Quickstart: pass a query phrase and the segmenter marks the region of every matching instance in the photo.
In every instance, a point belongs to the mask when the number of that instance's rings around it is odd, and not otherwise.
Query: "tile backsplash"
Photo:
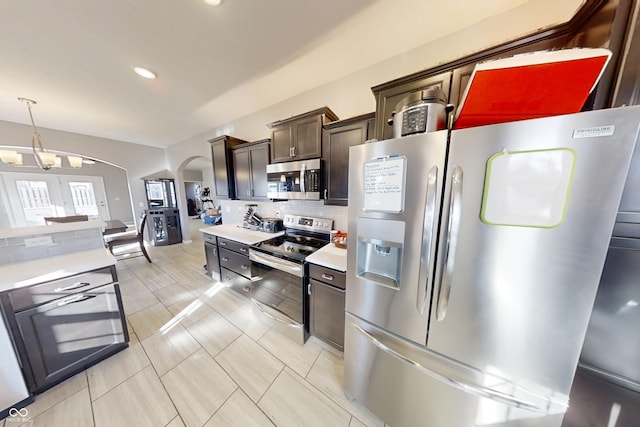
[[[34,260],[40,258],[67,254],[86,250],[104,248],[104,243],[101,228],[88,228],[84,229],[57,232],[41,233],[17,237],[0,238],[0,265],[15,263]],[[25,240],[35,238],[42,238],[47,236],[51,236],[51,244],[37,246],[27,247]]]
[[[333,228],[342,231],[347,231],[347,223],[348,225],[347,213],[348,207],[324,205],[324,201],[316,201],[296,200],[273,202],[255,202],[231,200],[220,201],[222,208],[222,219],[223,223],[242,223],[245,214],[247,210],[247,204],[256,204],[255,211],[262,217],[278,217],[283,218],[285,214],[300,215],[332,219],[335,222]]]

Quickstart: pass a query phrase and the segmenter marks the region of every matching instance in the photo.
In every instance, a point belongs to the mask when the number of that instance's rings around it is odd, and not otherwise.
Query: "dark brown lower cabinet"
[[[34,377],[36,390],[42,390],[102,359],[126,347],[127,338],[121,317],[121,305],[118,284],[110,284],[45,304],[16,314],[16,319]]]
[[[344,348],[345,302],[344,273],[323,267],[309,264],[309,281],[307,285],[307,291],[309,295],[309,330],[310,334],[330,344],[340,350]]]
[[[20,358],[29,391],[39,393],[111,355],[127,347],[129,339],[115,267],[108,267],[94,271],[11,291],[1,295],[2,307]]]
[[[251,279],[255,277],[252,267],[252,263],[248,255],[250,246],[239,242],[218,237],[218,251],[220,263],[220,273],[221,277],[220,281],[227,287],[248,298],[252,296],[253,287]]]

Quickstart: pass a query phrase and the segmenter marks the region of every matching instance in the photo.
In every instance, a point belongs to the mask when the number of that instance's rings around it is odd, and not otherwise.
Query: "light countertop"
[[[80,222],[60,223],[45,225],[4,229],[0,229],[0,238],[9,238],[47,234],[85,229],[98,228],[104,229],[106,223],[103,221],[78,221]]]
[[[244,228],[239,224],[223,224],[219,225],[211,226],[199,229],[201,232],[225,238],[249,245],[255,244],[272,238],[284,234],[284,232],[272,233],[251,230]]]
[[[347,251],[348,250],[336,247],[333,243],[329,243],[317,251],[305,258],[305,261],[311,263],[334,269],[345,273],[347,269]]]
[[[0,292],[6,291],[62,278],[92,270],[109,266],[115,265],[116,260],[110,252],[105,248],[99,248],[90,250],[63,255],[4,265],[0,266]]]

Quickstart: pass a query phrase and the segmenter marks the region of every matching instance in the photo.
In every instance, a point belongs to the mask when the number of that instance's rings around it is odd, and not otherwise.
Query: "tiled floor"
[[[384,426],[382,422],[365,409],[348,401],[342,391],[343,363],[341,354],[312,337],[303,347],[290,341],[253,318],[249,302],[237,294],[212,282],[203,273],[204,253],[201,237],[197,231],[204,223],[192,219],[193,243],[149,248],[152,264],[141,257],[118,262],[117,269],[131,337],[130,347],[38,396],[24,418],[6,418],[4,427],[24,425],[62,427],[188,426],[281,426],[285,427],[316,426]]]

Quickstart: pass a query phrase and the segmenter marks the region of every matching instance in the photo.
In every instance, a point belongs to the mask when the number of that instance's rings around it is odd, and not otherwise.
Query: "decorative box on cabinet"
[[[224,135],[208,141],[211,146],[213,171],[214,175],[214,194],[216,199],[234,199],[236,196],[235,191],[233,159],[231,148],[248,142],[226,135]]]
[[[233,148],[234,174],[234,178],[236,193],[236,198],[242,200],[268,200],[267,195],[267,178],[266,167],[269,163],[269,139],[266,139],[247,144],[238,145]]]
[[[318,109],[286,119],[274,122],[266,125],[271,129],[271,143],[270,147],[271,159],[271,163],[318,158],[322,156],[322,131],[323,125],[339,119],[328,107]]]
[[[348,182],[349,148],[363,143],[367,140],[372,138],[375,119],[375,112],[355,117],[330,123],[324,126],[322,139],[324,166],[325,164],[324,179],[324,205],[337,205],[346,206],[348,202]]]

